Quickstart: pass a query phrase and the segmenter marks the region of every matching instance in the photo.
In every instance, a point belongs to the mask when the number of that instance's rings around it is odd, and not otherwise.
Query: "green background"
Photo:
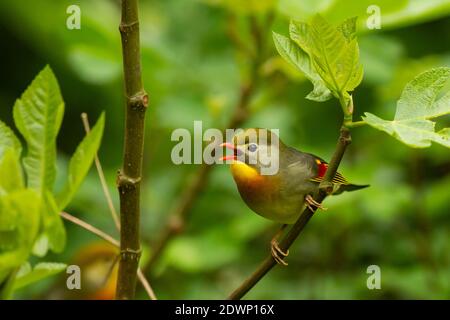
[[[342,111],[335,99],[322,104],[304,99],[313,86],[281,60],[273,46],[270,29],[287,35],[289,17],[304,20],[318,11],[334,23],[359,14],[361,59],[365,70],[363,82],[354,93],[355,120],[365,112],[372,112],[386,119],[393,118],[396,102],[405,84],[421,72],[433,67],[450,65],[450,1],[350,1],[328,0],[315,1],[271,0],[246,2],[230,0],[141,1],[141,34],[144,83],[151,99],[147,119],[142,200],[142,237],[145,261],[152,249],[152,244],[168,220],[168,213],[198,170],[198,165],[173,165],[169,155],[175,143],[169,139],[174,128],[193,129],[193,120],[203,120],[203,128],[224,126],[232,114],[249,61],[237,51],[228,35],[229,27],[235,28],[249,42],[246,22],[250,14],[260,19],[272,9],[276,18],[264,36],[270,55],[258,72],[262,79],[250,106],[251,115],[244,127],[279,128],[282,141],[292,146],[329,160],[336,144]],[[436,144],[427,149],[411,149],[385,134],[366,126],[353,130],[353,143],[346,154],[340,170],[352,182],[371,185],[369,189],[326,199],[325,205],[330,210],[317,213],[291,249],[288,268],[278,267],[266,276],[246,297],[254,299],[450,299],[450,151]],[[115,186],[116,171],[121,165],[124,108],[120,36],[118,30],[120,11],[120,1],[32,1],[2,0],[0,4],[1,69],[0,92],[0,118],[11,125],[13,104],[33,78],[46,64],[50,64],[58,78],[66,105],[66,112],[58,141],[60,175],[62,179],[68,158],[84,134],[80,114],[87,111],[93,123],[102,110],[106,111],[105,134],[99,155],[117,208],[118,202]],[[164,299],[223,299],[248,276],[269,252],[269,241],[278,226],[251,212],[241,200],[227,167],[218,165],[211,174],[206,190],[199,195],[183,233],[170,243],[149,278],[158,297]],[[90,174],[67,211],[117,237],[95,169]],[[67,222],[68,244],[65,253],[46,259],[69,263],[79,250],[98,238]],[[17,292],[19,298],[49,297],[62,280],[55,277]],[[368,15],[365,8],[372,4],[380,5],[382,29],[370,31],[364,27]],[[81,9],[81,30],[68,30],[66,7],[77,3]],[[366,268],[373,263],[381,268],[381,290],[368,290]],[[447,117],[440,120],[440,126],[450,125]],[[140,287],[138,297],[146,298]]]

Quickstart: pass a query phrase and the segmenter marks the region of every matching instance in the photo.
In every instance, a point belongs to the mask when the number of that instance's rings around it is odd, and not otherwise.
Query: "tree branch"
[[[71,222],[96,235],[104,240],[109,243],[117,247],[121,247],[118,241],[111,236],[101,230],[82,220],[65,212],[60,212],[60,216],[64,219]]]
[[[332,190],[333,187],[331,181],[336,173],[340,163],[348,145],[351,143],[351,137],[349,129],[343,126],[340,132],[340,136],[335,151],[331,160],[325,176],[319,187],[319,192],[313,197],[317,202],[321,203]],[[240,299],[260,281],[276,264],[274,259],[270,254],[260,265],[254,273],[247,279],[234,291],[230,294],[229,299],[234,300]],[[315,210],[311,211],[308,207],[302,213],[299,218],[290,230],[282,240],[279,245],[282,250],[286,252],[300,234],[313,215]]]
[[[126,100],[125,130],[123,160],[123,165],[117,177],[117,181],[120,198],[120,213],[121,227],[120,238],[121,248],[116,295],[116,299],[133,299],[135,294],[135,288],[138,266],[141,252],[140,245],[140,189],[143,155],[145,114],[148,103],[148,96],[144,90],[142,82],[140,48],[138,5],[138,0],[122,0],[122,16],[119,29],[121,34],[122,44],[124,77]]]

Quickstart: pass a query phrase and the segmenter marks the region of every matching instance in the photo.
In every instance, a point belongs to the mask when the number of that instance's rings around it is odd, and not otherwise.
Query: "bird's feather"
[[[324,178],[327,170],[328,170],[328,163],[321,159],[316,157],[316,162],[318,170],[318,172],[317,176],[309,180],[315,182],[319,182],[323,181]],[[343,175],[338,172],[337,171],[331,182],[337,184],[348,185],[349,183],[345,178]]]

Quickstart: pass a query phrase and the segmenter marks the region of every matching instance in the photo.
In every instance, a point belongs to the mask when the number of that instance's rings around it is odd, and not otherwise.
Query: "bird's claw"
[[[316,201],[311,195],[308,195],[305,197],[306,205],[313,213],[315,211],[314,207],[320,209],[324,211],[328,210],[328,208],[322,206],[322,204]]]
[[[271,240],[271,254],[274,259],[277,263],[281,265],[286,266],[289,264],[283,260],[283,259],[289,255],[289,250],[288,250],[285,252],[280,248],[278,242],[275,238]]]

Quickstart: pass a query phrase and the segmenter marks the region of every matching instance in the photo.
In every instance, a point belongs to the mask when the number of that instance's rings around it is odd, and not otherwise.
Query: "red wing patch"
[[[328,168],[328,164],[324,162],[319,161],[321,160],[316,160],[316,162],[318,166],[318,174],[317,178],[322,178],[324,177],[326,172]]]
[[[320,160],[321,159],[316,159],[316,161],[318,168],[318,176],[309,180],[316,182],[321,182],[323,179],[325,175],[328,168],[328,163],[325,162]],[[338,184],[348,184],[348,182],[341,174],[337,172],[332,180],[333,183]]]

